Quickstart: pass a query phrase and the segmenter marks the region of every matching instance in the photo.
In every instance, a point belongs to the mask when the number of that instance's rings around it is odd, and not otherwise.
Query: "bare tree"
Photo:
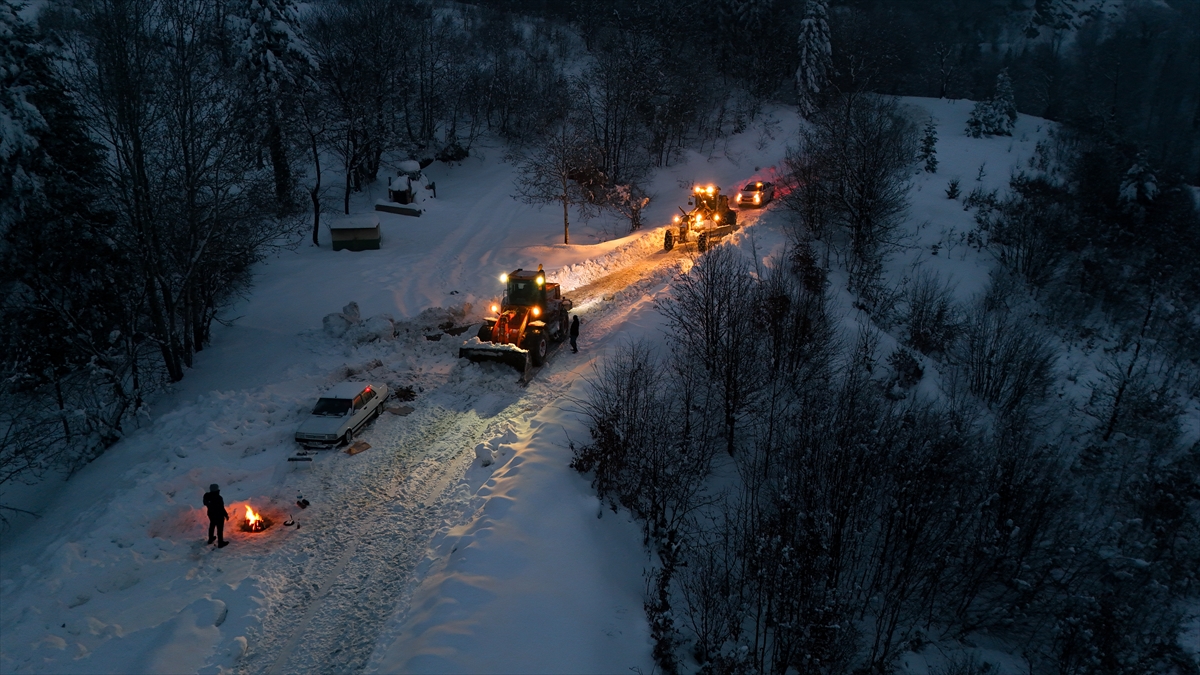
[[[598,167],[599,155],[588,137],[569,121],[563,120],[553,130],[544,136],[542,145],[531,152],[513,152],[507,159],[515,165],[517,172],[515,182],[517,193],[514,197],[525,203],[537,205],[559,203],[563,209],[564,244],[569,244],[570,209],[575,206],[585,218],[594,213],[594,202],[578,180]]]
[[[895,100],[874,95],[853,93],[840,95],[825,109],[813,116],[811,125],[802,128],[799,148],[788,156],[787,165],[791,171],[790,180],[800,191],[788,202],[815,235],[820,235],[827,220],[847,237],[853,284],[861,288],[878,267],[885,249],[894,243],[894,233],[907,209],[908,171],[916,157],[917,133],[915,125],[899,109]]]
[[[700,257],[690,271],[678,278],[672,297],[662,303],[660,310],[668,319],[677,338],[676,358],[681,360],[680,368],[695,368],[707,375],[705,391],[712,390],[711,398],[699,402],[720,417],[727,452],[733,456],[737,444],[739,424],[748,414],[762,384],[764,367],[756,312],[747,310],[747,305],[754,306],[758,299],[755,279],[738,251],[732,247],[717,247]]]

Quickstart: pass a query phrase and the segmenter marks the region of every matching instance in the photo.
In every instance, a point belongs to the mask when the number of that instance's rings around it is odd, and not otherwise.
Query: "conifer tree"
[[[1011,136],[1017,118],[1017,114],[1011,80],[1006,70],[1002,70],[997,77],[994,96],[990,99],[978,102],[973,109],[967,123],[967,133],[973,137],[992,136],[996,135]]]
[[[293,182],[285,137],[290,110],[295,109],[291,97],[301,80],[316,68],[316,62],[302,34],[299,13],[293,0],[244,0],[242,15],[235,20],[241,39],[240,65],[247,75],[253,96],[259,101],[260,118],[257,124],[267,144],[275,177],[276,196],[281,208],[291,208]]]
[[[808,0],[798,40],[800,56],[800,64],[795,74],[800,110],[806,116],[816,111],[815,99],[827,82],[832,68],[832,55],[829,26],[827,20],[827,0]]]
[[[936,129],[936,121],[931,117],[924,129],[919,158],[919,160],[924,162],[924,170],[930,173],[936,173],[938,162],[936,155],[936,146],[937,142]]]
[[[139,404],[145,378],[138,378],[137,297],[125,253],[113,243],[100,148],[89,136],[74,101],[53,65],[56,54],[35,28],[18,17],[19,6],[7,0],[0,0],[0,65],[0,140],[0,181],[13,189],[0,191],[0,284],[5,290],[0,306],[0,428],[7,429],[0,440],[0,482],[23,480],[51,468],[77,469],[118,437],[127,412]]]
[[[45,129],[45,122],[40,111],[29,99],[39,80],[35,65],[39,64],[38,50],[29,27],[17,14],[19,8],[8,0],[0,0],[0,179],[6,187],[0,194],[0,234],[25,210],[25,203],[38,189],[37,175],[29,170],[31,156],[39,146],[35,133]]]

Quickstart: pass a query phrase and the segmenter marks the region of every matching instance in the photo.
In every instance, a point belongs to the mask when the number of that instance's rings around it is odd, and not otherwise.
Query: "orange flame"
[[[262,517],[247,505],[246,508],[246,521],[248,529],[253,530],[257,530],[262,529],[263,525]]]

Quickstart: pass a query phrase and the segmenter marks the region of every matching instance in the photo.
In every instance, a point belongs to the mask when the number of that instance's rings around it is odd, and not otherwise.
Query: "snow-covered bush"
[[[906,389],[914,386],[923,378],[924,371],[917,359],[907,350],[903,348],[897,348],[888,358],[887,362],[893,373],[893,380],[899,388]]]
[[[642,225],[641,211],[650,203],[652,198],[644,192],[641,186],[635,183],[612,186],[604,197],[604,202],[612,209],[619,213],[630,221],[630,232],[639,231]]]

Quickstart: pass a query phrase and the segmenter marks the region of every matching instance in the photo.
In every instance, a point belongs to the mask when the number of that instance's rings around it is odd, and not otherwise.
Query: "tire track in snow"
[[[448,395],[461,405],[464,394],[442,391],[458,387],[447,385],[424,396],[430,404],[418,420],[415,413],[396,427],[402,437],[394,445],[377,441],[371,451],[389,453],[385,466],[373,468],[371,483],[352,493],[338,507],[346,518],[326,516],[305,532],[307,540],[290,554],[292,574],[276,571],[273,585],[284,589],[285,598],[272,599],[253,649],[238,667],[242,672],[356,672],[365,667],[384,625],[413,589],[417,567],[426,556],[428,544],[453,511],[456,502],[449,495],[474,458],[473,446],[500,435],[522,417],[530,416],[558,394],[561,387],[540,387],[520,391],[498,414],[482,418],[472,410],[459,412],[432,404]]]
[[[427,405],[409,417],[394,419],[392,443],[374,443],[373,451],[389,454],[383,466],[372,466],[359,489],[348,491],[337,510],[325,510],[303,531],[303,540],[284,554],[274,569],[261,569],[264,585],[283,590],[271,602],[249,652],[237,668],[245,673],[360,672],[367,665],[385,625],[397,614],[403,615],[419,580],[417,570],[432,540],[451,515],[455,502],[449,494],[474,459],[471,451],[476,444],[490,440],[560,397],[571,384],[570,372],[551,369],[526,390],[489,393],[513,396],[513,400],[493,416],[479,417],[468,401],[478,384],[470,378],[446,384],[422,396]],[[611,292],[642,289],[666,281],[693,248],[651,254],[572,293],[580,306]],[[618,304],[600,308],[596,329],[603,331],[617,324],[636,299],[624,296]],[[345,470],[342,462],[327,463],[320,481],[329,489],[337,489],[331,472]],[[384,432],[377,423],[374,436]]]

